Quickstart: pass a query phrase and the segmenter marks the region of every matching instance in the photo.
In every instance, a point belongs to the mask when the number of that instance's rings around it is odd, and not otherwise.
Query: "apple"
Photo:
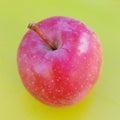
[[[24,36],[22,40],[18,49],[17,59],[18,67],[19,72],[23,83],[25,87],[31,94],[33,96],[43,103],[51,106],[58,107],[62,107],[72,105],[81,101],[89,92],[93,87],[98,79],[100,73],[102,61],[102,49],[101,44],[98,38],[94,32],[88,27],[83,23],[79,21],[72,18],[61,16],[54,16],[56,17],[51,17],[41,21],[37,23],[32,23],[28,25],[29,30]]]

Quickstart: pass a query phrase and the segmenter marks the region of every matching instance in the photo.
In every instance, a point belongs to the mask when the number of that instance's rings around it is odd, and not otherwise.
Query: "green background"
[[[120,0],[42,0],[0,0],[0,120],[120,120],[120,59]],[[94,30],[99,37],[101,41],[103,48],[104,57],[102,71],[99,80],[94,88],[90,93],[83,101],[76,105],[70,107],[62,108],[54,108],[44,105],[33,98],[25,89],[21,82],[17,69],[16,59],[17,49],[20,42],[23,36],[27,30],[27,26],[29,22],[35,21],[36,22],[48,17],[53,16],[68,16],[82,21]]]

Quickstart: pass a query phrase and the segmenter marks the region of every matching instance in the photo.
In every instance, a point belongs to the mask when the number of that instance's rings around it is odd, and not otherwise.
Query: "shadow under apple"
[[[95,99],[92,98],[96,98],[94,96],[94,91],[95,93],[96,89],[93,89],[92,92],[89,93],[88,96],[79,103],[75,105],[67,107],[60,108],[50,107],[46,105],[43,104],[34,98],[28,93],[26,93],[23,100],[24,108],[31,117],[37,120],[76,120],[85,119],[85,118],[89,112],[91,107],[93,104]]]

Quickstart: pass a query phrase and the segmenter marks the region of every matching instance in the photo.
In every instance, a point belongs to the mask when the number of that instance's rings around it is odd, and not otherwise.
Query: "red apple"
[[[27,90],[36,98],[40,101],[48,105],[53,106],[59,107],[68,106],[76,103],[82,100],[94,86],[98,78],[100,72],[102,60],[102,50],[100,42],[97,37],[95,33],[84,24],[77,20],[71,18],[65,17],[59,16],[61,17],[52,17],[39,22],[35,24],[31,24],[27,27],[30,29],[25,35],[19,47],[17,59],[19,72],[23,83]]]

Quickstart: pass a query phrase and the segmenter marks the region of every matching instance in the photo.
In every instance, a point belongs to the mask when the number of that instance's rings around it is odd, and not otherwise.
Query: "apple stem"
[[[38,24],[32,23],[31,22],[28,26],[28,28],[36,32],[42,39],[52,50],[56,50],[57,48],[58,47],[53,44],[51,44],[49,40],[45,38],[45,37],[37,25]]]

